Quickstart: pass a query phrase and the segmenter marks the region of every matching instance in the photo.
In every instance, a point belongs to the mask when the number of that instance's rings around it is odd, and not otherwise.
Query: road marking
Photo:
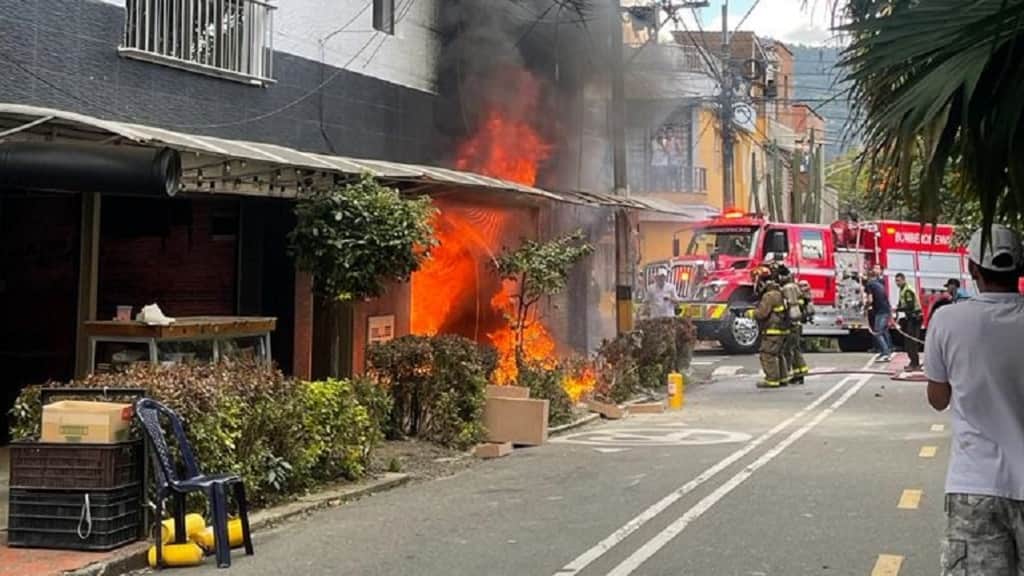
[[[942,424],[933,424],[931,427],[931,431],[934,432],[943,432],[945,428],[946,427]]]
[[[551,440],[552,443],[564,443],[597,446],[642,447],[679,446],[701,446],[728,443],[744,442],[752,438],[749,434],[719,430],[691,428],[638,428],[630,427],[617,429],[590,431],[572,434]]]
[[[691,366],[708,366],[716,364],[719,361],[691,361]]]
[[[900,570],[904,559],[903,556],[896,555],[882,554],[878,558],[870,576],[898,576]]]
[[[911,510],[915,510],[919,508],[920,502],[923,495],[923,491],[919,489],[905,489],[902,493],[898,505],[898,509]]]
[[[935,458],[937,451],[937,446],[922,446],[919,453],[919,458]]]
[[[594,451],[601,453],[606,453],[604,454],[623,452],[629,450],[626,448],[593,448]]]
[[[743,366],[731,365],[725,366],[720,366],[716,368],[712,371],[712,377],[725,377],[734,376],[738,374],[742,369],[743,371]]]
[[[871,379],[872,374],[844,378],[839,385],[851,380],[855,382],[846,392],[809,422],[796,430],[692,507],[663,530],[657,534],[609,572],[607,576],[628,576],[634,572],[643,564],[681,533],[693,522],[710,509],[718,502],[752,476],[756,471],[770,462],[790,446],[827,418],[857,393]]]
[[[664,510],[767,441],[804,415],[813,410],[844,386],[848,382],[848,378],[839,382],[815,400],[790,417],[709,468],[693,479],[643,511],[623,526],[556,572],[554,576],[567,576],[577,574],[606,553]]]

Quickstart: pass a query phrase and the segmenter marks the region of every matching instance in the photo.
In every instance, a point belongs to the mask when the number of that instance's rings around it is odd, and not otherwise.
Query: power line
[[[740,20],[735,27],[734,31],[739,31],[741,27],[756,8],[760,2],[760,0],[755,0],[745,14]]]

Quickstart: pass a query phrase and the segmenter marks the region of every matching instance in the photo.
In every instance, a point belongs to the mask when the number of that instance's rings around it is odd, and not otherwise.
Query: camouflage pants
[[[941,556],[942,576],[1024,576],[1024,502],[989,496],[958,494],[947,494],[946,499],[947,528]]]
[[[801,348],[802,330],[802,326],[798,324],[790,328],[790,333],[786,338],[785,349],[785,353],[789,370],[789,378],[802,378],[809,370],[803,356]]]
[[[784,352],[786,335],[775,335],[765,334],[762,339],[760,349],[760,363],[765,375],[765,384],[772,386],[777,386],[788,381],[788,368]]]

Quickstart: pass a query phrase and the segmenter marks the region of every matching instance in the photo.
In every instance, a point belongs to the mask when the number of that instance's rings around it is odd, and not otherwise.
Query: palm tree
[[[862,163],[886,190],[898,193],[926,219],[933,221],[940,215],[943,177],[951,167],[960,175],[957,193],[962,201],[978,205],[986,228],[996,220],[1020,223],[1024,208],[1024,0],[845,0],[843,29],[848,33],[850,42],[841,59],[866,147]]]

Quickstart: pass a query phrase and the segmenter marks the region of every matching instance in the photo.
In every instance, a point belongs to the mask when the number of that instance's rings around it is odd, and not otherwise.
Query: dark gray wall
[[[280,52],[275,54],[274,73],[277,83],[268,87],[256,87],[120,57],[118,53],[125,15],[124,8],[91,0],[0,0],[0,102],[47,106],[110,119],[162,126],[169,129],[232,138],[269,142],[315,152],[332,152],[342,155],[406,162],[433,163],[437,158],[438,142],[435,136],[434,95],[332,67]],[[317,94],[268,118],[244,122],[293,103],[337,73],[321,95]],[[322,133],[319,120],[321,102],[327,139]]]

